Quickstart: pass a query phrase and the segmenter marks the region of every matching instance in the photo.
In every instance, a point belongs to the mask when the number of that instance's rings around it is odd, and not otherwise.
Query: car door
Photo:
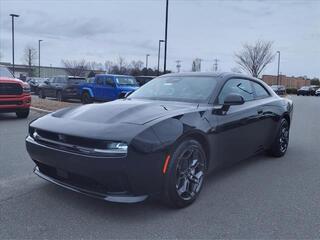
[[[103,85],[104,83],[103,76],[96,76],[95,83],[93,87],[94,95],[95,99],[101,101],[103,98],[102,93],[103,93],[102,89],[103,91]]]
[[[56,78],[52,78],[48,79],[48,80],[46,84],[44,84],[43,89],[45,96],[51,97],[52,95],[52,90],[54,82],[54,79]]]
[[[260,83],[256,81],[251,81],[255,95],[255,101],[256,109],[259,115],[260,128],[258,132],[255,132],[258,136],[259,145],[265,148],[269,147],[270,143],[274,138],[275,129],[277,128],[277,123],[276,118],[278,117],[277,113],[278,109],[276,104],[274,104],[275,100],[267,89]]]
[[[221,165],[229,164],[249,157],[259,150],[260,145],[258,141],[259,139],[257,132],[260,129],[259,116],[256,103],[254,100],[254,91],[250,80],[241,78],[232,78],[227,81],[222,88],[218,96],[217,103],[223,105],[225,97],[231,94],[240,94],[244,99],[244,104],[230,106],[229,110],[225,113],[216,115],[217,119],[216,134],[215,148],[218,147],[218,157]]]
[[[106,76],[105,79],[104,92],[105,100],[107,100],[109,101],[117,99],[118,95],[117,97],[116,85],[114,81],[114,77],[110,76]]]

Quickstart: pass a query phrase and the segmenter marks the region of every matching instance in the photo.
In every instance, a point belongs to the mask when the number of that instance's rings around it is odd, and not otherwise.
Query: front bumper
[[[73,186],[46,175],[41,172],[40,171],[38,166],[37,165],[34,169],[34,173],[45,180],[67,189],[92,197],[112,202],[125,203],[135,203],[143,201],[148,197],[147,195],[139,196],[133,196],[125,194],[117,194],[113,193],[105,194],[88,190],[88,189],[81,188],[76,186]]]
[[[161,179],[157,178],[155,173],[152,171],[152,167],[148,167],[143,170],[140,168],[134,167],[135,163],[126,157],[112,157],[90,156],[83,154],[75,153],[55,148],[39,143],[29,136],[26,140],[26,145],[28,153],[36,165],[34,172],[42,178],[53,183],[68,189],[93,197],[102,199],[107,201],[128,203],[133,202],[139,202],[144,200],[150,195],[159,193],[161,188]],[[150,165],[152,159],[147,159]],[[162,168],[158,168],[160,173]]]
[[[31,96],[29,95],[22,95],[20,96],[1,96],[0,99],[0,111],[7,111],[9,112],[18,110],[22,109],[26,109],[30,108],[31,104]]]

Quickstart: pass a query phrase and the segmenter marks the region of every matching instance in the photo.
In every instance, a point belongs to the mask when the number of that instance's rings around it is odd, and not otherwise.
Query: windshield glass
[[[131,77],[115,77],[116,83],[119,85],[123,85],[138,86],[138,84],[135,78]]]
[[[86,81],[86,79],[84,78],[69,78],[68,81],[69,84],[73,84],[77,85],[78,84],[85,83]]]
[[[198,102],[208,102],[209,99],[216,85],[216,80],[212,77],[190,76],[181,76],[177,77],[173,76],[166,77],[162,77],[156,78],[147,83],[130,95],[130,98],[158,100],[171,101]]]
[[[0,66],[0,77],[5,77],[14,78],[11,72],[5,67]]]

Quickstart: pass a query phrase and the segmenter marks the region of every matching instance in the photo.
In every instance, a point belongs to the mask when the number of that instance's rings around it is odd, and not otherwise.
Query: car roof
[[[94,76],[105,76],[120,77],[134,77],[130,75],[125,75],[113,74],[97,74]]]
[[[226,79],[233,78],[246,78],[248,79],[261,81],[260,79],[254,78],[254,77],[243,74],[228,72],[186,72],[182,73],[172,73],[160,76],[160,77],[165,76],[196,76],[209,77],[213,77],[217,79],[222,81]]]

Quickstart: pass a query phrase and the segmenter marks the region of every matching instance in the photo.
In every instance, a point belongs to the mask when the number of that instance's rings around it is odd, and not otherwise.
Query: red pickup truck
[[[30,86],[22,81],[14,78],[10,71],[4,66],[0,66],[0,112],[15,112],[18,118],[27,118],[29,114],[31,102]]]

